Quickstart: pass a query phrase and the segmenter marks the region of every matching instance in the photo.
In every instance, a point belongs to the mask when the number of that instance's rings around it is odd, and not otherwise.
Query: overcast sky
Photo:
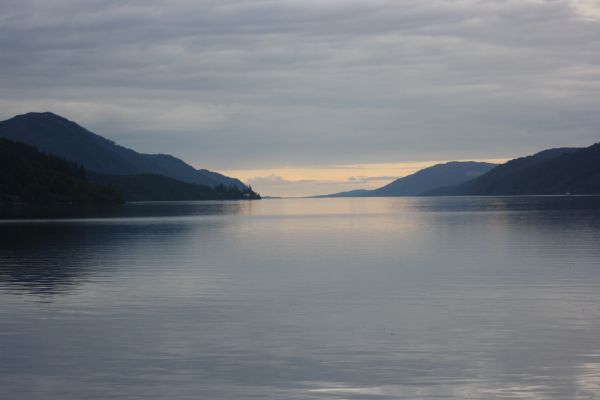
[[[374,186],[401,174],[367,167],[380,164],[409,165],[431,161],[508,158],[555,146],[584,146],[600,140],[600,0],[263,0],[175,1],[51,0],[0,0],[0,119],[29,111],[54,111],[102,135],[140,151],[171,153],[199,167],[241,174],[243,178],[277,194],[316,191],[315,181],[350,183],[340,188],[357,188],[356,173],[319,180],[319,172],[365,167],[359,180]]]

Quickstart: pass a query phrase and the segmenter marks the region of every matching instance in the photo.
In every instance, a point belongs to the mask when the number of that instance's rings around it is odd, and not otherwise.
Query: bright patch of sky
[[[380,163],[349,165],[328,165],[308,167],[282,167],[275,169],[248,169],[223,171],[229,175],[238,177],[251,185],[256,190],[263,195],[287,197],[299,197],[328,194],[359,189],[374,189],[379,188],[397,179],[411,174],[417,171],[446,161],[423,161],[421,162],[393,163]],[[507,159],[493,159],[491,160],[472,160],[494,163],[504,163]]]

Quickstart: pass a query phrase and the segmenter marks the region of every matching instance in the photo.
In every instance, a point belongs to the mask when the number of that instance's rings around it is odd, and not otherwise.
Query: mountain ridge
[[[437,164],[427,168],[422,169],[410,175],[398,179],[378,189],[373,190],[371,194],[378,197],[397,196],[412,196],[419,195],[427,191],[439,186],[444,182],[458,183],[469,180],[490,170],[497,165],[485,162],[467,161],[451,161],[449,162]]]
[[[0,137],[28,144],[36,147],[42,151],[82,165],[88,170],[104,174],[115,175],[127,175],[148,173],[162,175],[185,182],[215,187],[219,185],[233,186],[247,190],[247,186],[237,179],[204,169],[196,169],[178,158],[168,154],[149,154],[141,153],[118,144],[113,141],[93,132],[66,118],[51,112],[29,112],[0,122]]]
[[[559,148],[544,150],[529,156],[513,159],[474,179],[460,185],[441,187],[423,194],[428,196],[451,195],[558,195],[567,193],[574,194],[600,194],[600,142],[585,148]]]
[[[325,198],[336,197],[374,197],[417,196],[435,188],[448,184],[461,183],[487,172],[496,166],[496,164],[472,161],[449,161],[451,162],[441,163],[420,170],[412,174],[399,178],[388,184],[380,188],[372,190],[367,190],[361,189],[324,195],[315,197]]]

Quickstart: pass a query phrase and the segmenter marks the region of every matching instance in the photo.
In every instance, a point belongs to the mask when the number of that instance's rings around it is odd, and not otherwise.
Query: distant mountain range
[[[438,164],[421,170],[413,174],[398,179],[383,187],[373,190],[357,190],[332,194],[318,197],[377,197],[400,196],[417,196],[441,186],[463,183],[481,175],[493,169],[497,165],[489,163],[469,161],[465,162],[459,162],[455,161],[442,164]]]
[[[356,190],[317,197],[362,197],[407,196],[508,195],[550,195],[573,194],[600,194],[600,142],[586,148],[558,148],[542,151],[531,156],[518,158],[501,165],[473,162],[452,162],[436,165],[399,179],[381,188],[373,190]]]
[[[561,148],[546,150],[530,156],[512,160],[495,168],[487,173],[462,184],[438,188],[425,193],[425,195],[557,195],[569,193],[574,194],[600,194],[600,142],[586,148]]]
[[[177,158],[164,154],[143,154],[116,144],[56,114],[46,112],[19,115],[0,123],[0,162],[4,166],[0,174],[0,195],[5,202],[13,200],[39,202],[43,199],[62,202],[98,201],[141,200],[257,199],[261,197],[238,180],[205,169],[196,169]],[[518,158],[501,165],[479,162],[450,162],[429,167],[374,190],[362,189],[315,197],[370,197],[403,196],[480,195],[519,195],[600,194],[600,143],[584,148],[561,148],[546,150],[528,157]],[[36,148],[25,147],[14,142],[30,145]],[[20,158],[11,155],[11,151],[20,154]]]
[[[479,176],[493,169],[496,165],[491,163],[467,161],[468,162],[459,162],[455,161],[442,164],[438,164],[428,168],[423,169],[411,175],[398,179],[387,185],[381,188],[371,191],[369,195],[376,196],[414,196],[444,185],[450,185],[462,183]]]
[[[170,155],[162,154],[143,154],[119,145],[82,127],[76,123],[58,115],[48,112],[42,113],[30,113],[16,116],[8,120],[0,122],[0,137],[14,141],[21,142],[37,147],[40,151],[57,156],[84,166],[87,170],[112,175],[155,174],[169,177],[184,182],[212,187],[223,185],[227,187],[234,186],[242,190],[248,188],[237,179],[228,177],[205,169],[196,169],[181,160]]]
[[[358,190],[347,191],[330,194],[324,195],[311,196],[311,197],[316,198],[329,198],[350,197],[368,197],[369,193],[373,192],[371,190],[361,189],[356,189]]]

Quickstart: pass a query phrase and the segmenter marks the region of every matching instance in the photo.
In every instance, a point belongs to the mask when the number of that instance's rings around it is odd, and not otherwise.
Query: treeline
[[[600,142],[586,148],[563,148],[546,150],[530,156],[512,160],[495,168],[487,173],[458,186],[438,188],[425,195],[547,195],[578,194],[600,194]]]
[[[46,205],[67,204],[119,204],[125,201],[167,201],[190,200],[223,200],[260,199],[260,196],[249,187],[241,189],[235,186],[219,185],[213,188],[208,186],[181,182],[175,179],[155,174],[121,175],[105,175],[86,171],[83,166],[41,152],[32,146],[0,138],[0,205],[21,204]]]
[[[85,204],[89,203],[108,204],[116,204],[124,202],[124,198],[121,192],[114,188],[89,181],[86,177],[85,169],[78,165],[53,156],[42,153],[34,147],[0,138],[0,203],[5,205],[22,203],[39,205],[60,204]]]
[[[239,200],[244,199],[253,200],[260,199],[260,195],[253,191],[251,187],[243,190],[235,186],[226,186],[222,184],[213,188],[208,186],[182,182],[175,179],[160,175],[154,174],[119,175],[90,174],[90,178],[97,182],[110,185],[116,188],[122,192],[126,201],[172,201],[195,200]]]

